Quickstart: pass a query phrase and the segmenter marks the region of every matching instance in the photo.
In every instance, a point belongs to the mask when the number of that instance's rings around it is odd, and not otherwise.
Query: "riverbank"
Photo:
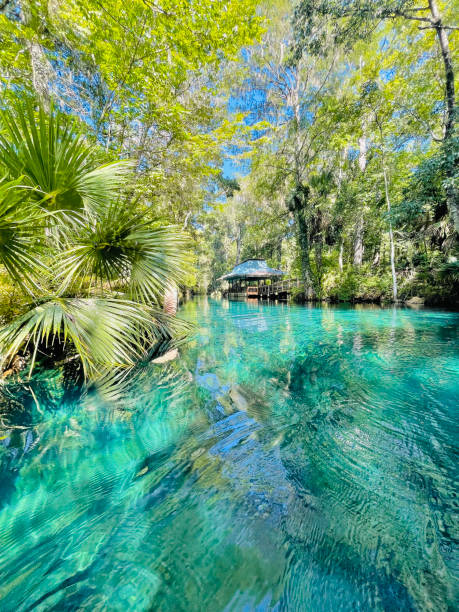
[[[380,274],[370,273],[366,268],[361,270],[350,268],[342,274],[331,273],[324,276],[320,289],[320,299],[336,303],[344,302],[357,303],[394,303],[391,277],[388,272]],[[452,269],[447,272],[419,270],[400,276],[398,280],[397,303],[412,305],[422,304],[433,307],[440,306],[454,309],[459,306],[459,267],[457,272]],[[292,294],[292,298],[295,302],[300,303],[307,301],[303,292],[297,291]]]

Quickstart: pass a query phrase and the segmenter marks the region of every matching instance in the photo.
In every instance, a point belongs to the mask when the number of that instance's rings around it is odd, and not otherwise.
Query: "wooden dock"
[[[289,279],[285,280],[267,283],[260,283],[257,285],[250,285],[246,287],[234,287],[231,289],[224,292],[224,296],[233,299],[244,299],[248,298],[257,299],[268,299],[287,300],[292,291],[292,289],[301,287],[301,281],[298,279]]]

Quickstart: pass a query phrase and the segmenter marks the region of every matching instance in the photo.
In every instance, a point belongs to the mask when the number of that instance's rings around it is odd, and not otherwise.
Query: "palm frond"
[[[81,279],[92,279],[94,284],[108,282],[111,287],[117,286],[127,293],[130,298],[146,303],[158,304],[161,300],[166,286],[172,282],[180,283],[186,272],[188,259],[186,236],[174,227],[158,227],[151,222],[146,221],[130,207],[116,201],[109,206],[101,207],[86,216],[86,222],[76,225],[73,231],[69,232],[68,244],[59,261],[57,277],[62,279],[63,290]]]
[[[89,206],[106,201],[112,197],[113,191],[118,189],[125,183],[127,174],[132,168],[132,163],[128,161],[115,162],[100,166],[97,161],[98,155],[98,147],[87,142],[75,119],[53,108],[47,113],[41,106],[36,113],[31,101],[0,111],[0,161],[13,179],[23,174],[35,197],[50,211],[72,211],[79,210],[85,205]]]
[[[0,181],[0,261],[4,266],[11,278],[29,293],[33,294],[40,287],[39,278],[46,270],[46,266],[40,259],[40,253],[43,247],[41,239],[46,216],[37,204],[30,200],[21,188],[21,180],[17,181]]]
[[[86,378],[93,379],[125,369],[132,369],[140,359],[148,358],[151,347],[169,335],[186,332],[187,326],[185,322],[167,316],[160,311],[128,300],[105,299],[53,298],[36,306],[0,330],[0,347],[4,366],[21,350],[31,350],[32,356],[29,374],[33,370],[38,352],[55,343],[70,344],[80,357]]]
[[[113,200],[114,195],[126,182],[127,176],[132,173],[134,162],[130,160],[117,161],[98,166],[86,174],[82,174],[76,178],[74,185],[75,190],[80,194],[85,205],[89,208],[97,207]]]
[[[185,233],[173,226],[151,227],[135,227],[129,236],[132,246],[132,264],[128,290],[128,294],[134,299],[147,303],[151,302],[157,303],[163,299],[165,289],[172,284],[180,284],[187,273],[190,265],[189,244],[189,239]]]
[[[183,279],[187,264],[187,239],[175,227],[161,227],[143,218],[136,206],[116,199],[132,165],[128,162],[98,165],[97,148],[89,145],[74,120],[53,108],[49,114],[29,103],[0,111],[0,164],[15,181],[0,182],[0,260],[12,278],[34,296],[35,305],[0,331],[0,351],[4,365],[21,350],[31,349],[32,355],[30,371],[34,368],[38,353],[53,345],[69,345],[80,357],[86,377],[90,379],[121,380],[123,371],[132,370],[141,359],[148,359],[164,339],[183,337],[187,324],[162,312],[160,305],[166,287]],[[54,293],[57,281],[60,287],[57,295],[37,303],[38,278],[49,276],[46,292]],[[111,291],[109,298],[93,297],[93,285],[100,285],[105,293],[107,282]],[[50,263],[51,271],[40,258],[41,251]],[[74,297],[76,288],[86,299]],[[112,297],[114,288],[120,297]]]
[[[159,318],[164,317],[163,324],[167,326],[169,336],[165,339],[161,338],[147,350],[145,351],[145,355],[132,366],[128,366],[115,368],[103,368],[99,369],[97,378],[93,380],[98,391],[102,395],[104,399],[112,401],[121,399],[126,402],[126,392],[134,389],[139,379],[151,365],[152,358],[159,354],[162,355],[167,352],[175,351],[178,357],[177,349],[188,341],[190,332],[192,328],[191,324],[179,318],[172,317],[168,317],[159,311],[156,312]]]

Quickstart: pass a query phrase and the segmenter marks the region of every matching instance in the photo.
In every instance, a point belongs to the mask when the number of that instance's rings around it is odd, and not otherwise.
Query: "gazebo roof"
[[[225,280],[248,279],[265,279],[284,275],[285,273],[278,269],[270,268],[264,259],[248,259],[234,267],[231,272],[224,275],[217,280],[221,281]]]

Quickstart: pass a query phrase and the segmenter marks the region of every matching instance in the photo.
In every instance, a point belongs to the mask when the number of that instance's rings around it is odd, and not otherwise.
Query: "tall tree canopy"
[[[240,154],[246,160],[247,176],[240,182],[241,191],[230,198],[226,206],[217,201],[212,214],[203,214],[215,228],[219,217],[226,228],[236,238],[224,249],[228,267],[242,257],[261,254],[274,264],[303,279],[306,298],[358,299],[403,298],[421,292],[434,301],[453,299],[457,290],[457,236],[457,208],[458,146],[454,113],[447,98],[451,89],[437,27],[446,35],[452,67],[457,62],[457,34],[453,20],[457,3],[439,3],[441,25],[434,16],[435,4],[420,8],[412,2],[342,2],[338,0],[305,0],[294,6],[289,2],[264,2],[263,9],[269,24],[261,42],[247,50],[242,83],[234,94],[234,106],[247,114],[246,122],[259,124]]]
[[[432,301],[452,300],[457,288],[458,175],[459,151],[456,121],[458,1],[426,0],[425,4],[407,0],[230,0],[224,3],[211,0],[133,0],[127,3],[116,0],[4,0],[0,5],[0,85],[5,106],[18,97],[38,99],[45,108],[54,104],[78,122],[88,141],[96,147],[99,163],[129,159],[134,171],[126,188],[126,203],[135,202],[147,220],[174,224],[191,234],[195,272],[190,272],[183,284],[197,291],[217,289],[220,274],[246,257],[260,256],[302,280],[304,299],[403,299],[419,292]]]
[[[440,3],[435,0],[427,0],[427,4],[419,3],[414,0],[355,0],[350,2],[346,0],[301,0],[295,11],[295,55],[297,59],[306,49],[312,53],[321,53],[330,45],[342,45],[349,50],[360,37],[371,36],[383,20],[416,22],[418,31],[435,32],[444,69],[444,102],[442,111],[443,135],[445,142],[445,159],[447,176],[449,180],[447,188],[448,207],[456,232],[459,233],[459,193],[454,183],[457,170],[457,157],[451,150],[452,145],[451,140],[456,137],[456,101],[455,70],[449,37],[450,33],[457,29],[454,19],[459,8],[455,2]],[[422,38],[418,37],[414,45],[422,46]]]

